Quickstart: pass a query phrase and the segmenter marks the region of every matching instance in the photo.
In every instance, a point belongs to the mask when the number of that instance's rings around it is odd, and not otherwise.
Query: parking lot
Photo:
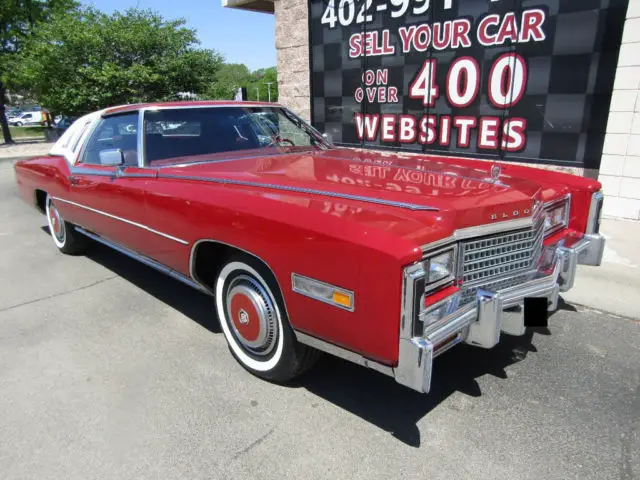
[[[500,347],[487,351],[461,345],[436,360],[433,391],[422,396],[396,384],[393,379],[334,358],[325,357],[315,369],[292,386],[276,386],[251,376],[232,359],[217,323],[210,298],[98,244],[87,256],[72,257],[59,254],[48,235],[46,218],[17,198],[11,161],[0,161],[0,471],[3,479],[88,479],[261,478],[556,479],[639,479],[640,470],[640,322],[564,303],[551,318],[549,329],[530,331],[523,337],[504,337]]]

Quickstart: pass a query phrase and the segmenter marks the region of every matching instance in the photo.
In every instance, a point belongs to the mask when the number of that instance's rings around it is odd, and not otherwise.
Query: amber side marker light
[[[351,297],[343,293],[338,291],[334,291],[333,296],[333,302],[337,304],[341,305],[346,308],[351,308],[352,306]]]
[[[312,278],[293,273],[292,276],[292,287],[293,291],[300,294],[331,305],[350,311],[354,311],[354,292]]]

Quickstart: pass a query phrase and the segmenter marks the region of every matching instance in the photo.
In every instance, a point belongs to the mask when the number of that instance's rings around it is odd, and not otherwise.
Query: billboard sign
[[[620,0],[309,0],[312,110],[312,123],[320,130],[331,134],[335,143],[342,145],[491,158],[592,168],[598,167],[603,144],[627,2]]]

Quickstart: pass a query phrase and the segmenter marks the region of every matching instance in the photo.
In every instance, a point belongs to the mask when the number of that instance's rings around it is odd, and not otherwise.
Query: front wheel
[[[54,243],[59,250],[66,254],[76,254],[83,253],[86,249],[88,243],[88,239],[74,229],[72,225],[66,222],[61,215],[55,205],[52,197],[47,194],[46,203],[46,214],[50,233]]]
[[[21,122],[16,122],[16,124],[14,124],[18,127],[20,127],[24,124]]]
[[[259,262],[246,255],[240,255],[229,260],[222,268],[217,277],[215,288],[215,296],[216,308],[222,329],[232,354],[241,365],[256,376],[275,382],[285,382],[303,373],[315,363],[319,355],[318,351],[297,342],[292,329],[289,324],[282,297],[277,285],[269,271]]]

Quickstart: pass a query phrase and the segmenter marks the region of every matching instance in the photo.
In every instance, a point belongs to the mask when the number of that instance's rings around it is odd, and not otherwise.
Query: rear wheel
[[[285,382],[303,373],[313,365],[319,356],[318,351],[297,342],[288,320],[281,294],[269,271],[259,262],[246,255],[240,255],[232,258],[224,265],[218,275],[215,286],[215,294],[216,308],[222,329],[232,354],[243,367],[255,375],[268,380],[278,382]]]
[[[50,233],[54,243],[59,250],[66,254],[77,254],[85,251],[88,243],[88,239],[74,229],[72,225],[66,222],[61,215],[56,206],[52,197],[47,194],[46,201],[46,214]]]

